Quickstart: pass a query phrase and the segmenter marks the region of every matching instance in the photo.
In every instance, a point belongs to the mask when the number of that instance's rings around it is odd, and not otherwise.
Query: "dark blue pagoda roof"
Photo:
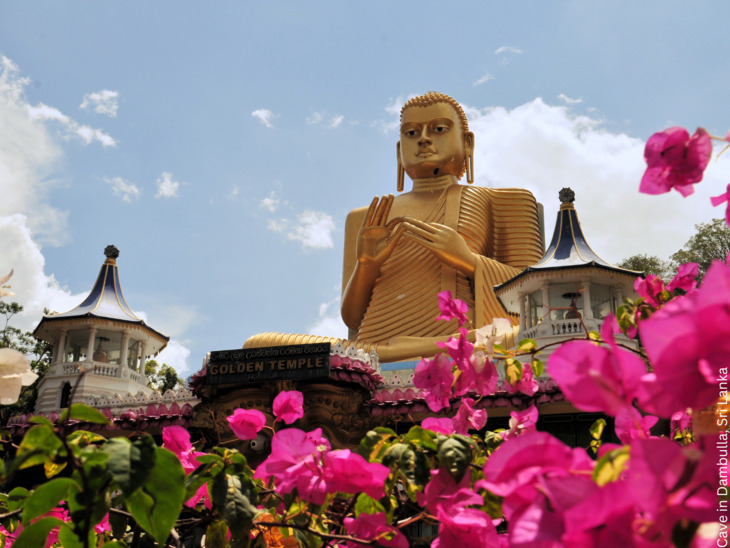
[[[562,203],[558,212],[554,232],[551,241],[543,257],[537,264],[530,266],[513,278],[494,288],[499,290],[531,272],[541,272],[559,269],[567,269],[591,267],[595,267],[634,276],[644,276],[643,272],[634,271],[614,266],[603,259],[590,247],[582,231],[576,211],[573,204],[574,194],[571,189],[563,189],[560,194]]]
[[[109,246],[105,251],[107,258],[101,267],[99,274],[91,291],[84,301],[73,309],[67,312],[44,316],[36,330],[37,332],[43,322],[67,319],[87,318],[91,317],[119,321],[136,324],[144,327],[166,341],[169,337],[151,328],[140,318],[136,316],[125,300],[120,282],[118,269],[116,262],[119,252],[114,246]]]

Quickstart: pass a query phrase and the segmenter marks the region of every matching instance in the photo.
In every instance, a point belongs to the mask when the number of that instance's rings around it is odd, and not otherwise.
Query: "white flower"
[[[492,323],[480,328],[475,331],[476,343],[476,349],[484,351],[487,357],[491,360],[494,352],[494,344],[500,344],[506,335],[513,333],[513,327],[509,319],[503,318],[494,318]]]
[[[18,400],[22,386],[32,384],[38,376],[30,370],[30,363],[26,357],[21,353],[13,349],[7,348],[0,348],[0,404],[7,405],[14,403]]]

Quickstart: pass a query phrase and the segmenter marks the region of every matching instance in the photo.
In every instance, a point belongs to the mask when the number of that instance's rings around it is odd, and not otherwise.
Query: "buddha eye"
[[[435,127],[435,132],[440,133],[444,133],[448,131],[449,129],[449,127],[444,125],[440,125]]]

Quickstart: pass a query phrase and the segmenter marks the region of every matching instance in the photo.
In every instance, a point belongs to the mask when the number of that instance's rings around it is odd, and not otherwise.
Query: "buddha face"
[[[403,111],[400,134],[400,149],[401,161],[405,171],[411,179],[435,178],[445,175],[452,175],[458,178],[462,173],[466,156],[473,148],[473,134],[463,131],[459,117],[454,108],[449,103],[436,103],[431,105],[410,107]]]

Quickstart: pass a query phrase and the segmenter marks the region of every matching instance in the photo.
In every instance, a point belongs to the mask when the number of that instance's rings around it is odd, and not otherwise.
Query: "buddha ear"
[[[473,151],[474,153],[474,134],[471,132],[465,132],[464,135],[465,157],[465,166],[467,183],[472,184],[474,180]]]
[[[403,192],[404,188],[404,183],[405,173],[401,158],[400,145],[400,141],[398,141],[396,146],[397,150],[397,192]]]

